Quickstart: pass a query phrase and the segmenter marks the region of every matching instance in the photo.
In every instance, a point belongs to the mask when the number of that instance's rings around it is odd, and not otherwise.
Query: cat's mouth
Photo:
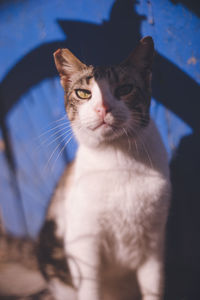
[[[92,128],[89,128],[93,131],[94,131],[100,128],[101,128],[105,127],[103,128],[112,127],[111,125],[107,123],[103,120],[104,121],[100,122],[101,123]]]
[[[94,125],[95,126],[90,126],[89,129],[93,131],[98,131],[96,130],[100,131],[99,130],[103,133],[107,133],[114,130],[116,131],[119,127],[119,125],[112,121],[108,120],[102,120],[101,122],[97,122],[99,123]]]
[[[105,138],[108,137],[110,138],[111,136],[116,137],[122,134],[123,132],[122,127],[126,125],[125,124],[124,120],[118,118],[117,120],[112,116],[107,116],[106,118],[97,120],[93,123],[92,121],[91,123],[87,125],[87,129],[95,136],[99,137],[101,136]]]

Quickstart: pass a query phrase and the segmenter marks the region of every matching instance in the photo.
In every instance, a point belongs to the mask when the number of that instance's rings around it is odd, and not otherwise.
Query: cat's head
[[[123,136],[135,136],[139,133],[141,129],[148,125],[149,119],[149,111],[151,92],[151,71],[154,53],[154,45],[151,37],[145,37],[139,43],[130,56],[124,61],[117,65],[109,67],[100,67],[88,66],[84,64],[67,49],[59,49],[54,53],[55,63],[61,79],[61,83],[65,92],[65,104],[67,113],[78,141],[91,145],[98,145],[104,143],[109,143]]]

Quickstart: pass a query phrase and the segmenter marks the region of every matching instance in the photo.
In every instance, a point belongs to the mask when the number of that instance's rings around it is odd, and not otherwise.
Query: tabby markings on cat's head
[[[151,92],[151,72],[154,53],[154,45],[151,37],[145,37],[140,41],[138,45],[129,57],[124,61],[118,65],[110,67],[101,67],[87,66],[81,62],[67,49],[58,49],[54,54],[55,61],[65,93],[65,104],[67,113],[70,120],[77,139],[90,144],[92,143],[97,144],[108,142],[119,138],[124,135],[133,136],[137,135],[140,129],[148,125],[149,117],[149,111]]]

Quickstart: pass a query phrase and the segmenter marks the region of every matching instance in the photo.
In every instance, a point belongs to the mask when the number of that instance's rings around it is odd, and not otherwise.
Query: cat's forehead
[[[111,93],[111,89],[110,84],[106,78],[105,77],[101,77],[103,78],[97,79],[93,78],[91,81],[91,88],[96,96],[109,95],[109,97]]]
[[[85,85],[89,85],[92,78],[94,77],[93,68],[94,67],[90,66],[88,67],[83,69],[78,72],[75,72],[75,73],[71,75],[70,80],[70,81],[72,84]]]
[[[118,66],[94,67],[91,66],[86,69],[83,70],[77,74],[74,75],[73,80],[73,81],[75,85],[80,87],[93,86],[95,81],[98,85],[103,85],[105,86],[109,84],[110,85],[117,85],[124,81],[128,80],[129,79],[131,74],[130,73],[128,69],[122,68]]]
[[[111,84],[117,84],[124,80],[126,80],[129,75],[129,74],[128,70],[119,66],[107,66],[105,67],[96,67],[94,70],[94,76],[97,81],[100,81],[105,80]]]

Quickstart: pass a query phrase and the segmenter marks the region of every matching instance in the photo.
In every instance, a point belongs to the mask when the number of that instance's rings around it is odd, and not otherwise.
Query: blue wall
[[[200,109],[200,8],[198,1],[186,0],[150,0],[146,1],[116,0],[86,1],[76,0],[46,0],[40,1],[9,0],[0,2],[0,81],[0,200],[1,210],[7,229],[16,234],[36,236],[41,224],[53,189],[65,166],[74,156],[76,144],[72,138],[64,149],[64,146],[71,134],[63,135],[69,123],[65,117],[63,103],[63,94],[53,61],[52,54],[58,47],[68,47],[81,59],[88,63],[101,64],[118,62],[128,54],[140,38],[150,34],[154,39],[157,53],[155,60],[153,82],[153,95],[151,112],[160,130],[169,155],[173,188],[173,198],[168,228],[167,267],[167,275],[168,299],[195,299],[196,295],[200,295],[197,278],[200,278],[200,243],[199,239],[200,223],[199,219],[200,205],[200,157],[200,141],[199,137],[200,123],[199,113]]]

